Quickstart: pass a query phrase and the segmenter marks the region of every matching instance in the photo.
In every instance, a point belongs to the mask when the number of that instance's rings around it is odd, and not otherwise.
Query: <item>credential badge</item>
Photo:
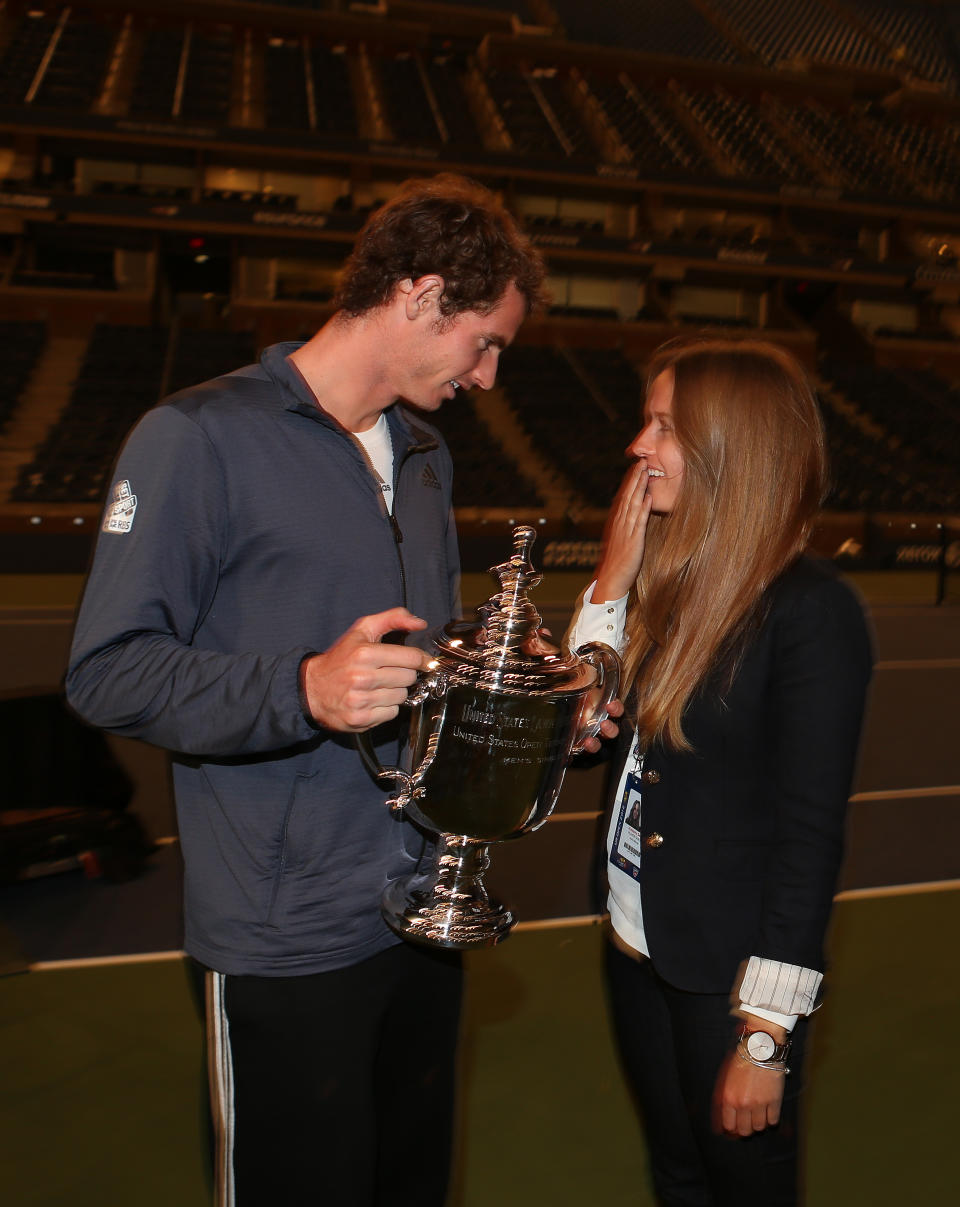
[[[132,493],[129,480],[124,480],[115,484],[113,490],[113,500],[108,506],[102,526],[102,531],[106,533],[128,533],[132,528],[138,500],[136,495]]]

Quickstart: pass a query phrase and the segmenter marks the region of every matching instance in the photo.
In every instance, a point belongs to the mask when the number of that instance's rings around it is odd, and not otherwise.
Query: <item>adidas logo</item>
[[[441,488],[441,483],[431,465],[428,462],[423,471],[421,478],[422,484],[429,487],[440,490]]]

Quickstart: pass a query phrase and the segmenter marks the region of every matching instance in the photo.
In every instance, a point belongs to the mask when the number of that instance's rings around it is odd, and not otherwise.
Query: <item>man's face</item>
[[[512,342],[527,313],[527,304],[523,295],[512,282],[494,309],[485,315],[469,310],[439,324],[433,318],[414,334],[405,380],[400,395],[419,408],[430,411],[438,409],[444,400],[453,398],[459,389],[469,389],[476,386],[486,390],[494,385],[500,352]]]

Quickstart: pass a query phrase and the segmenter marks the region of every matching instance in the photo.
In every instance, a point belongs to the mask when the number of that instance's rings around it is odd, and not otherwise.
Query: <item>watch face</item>
[[[771,1059],[776,1049],[775,1040],[767,1033],[758,1031],[749,1034],[746,1046],[750,1056],[758,1060],[767,1060]]]

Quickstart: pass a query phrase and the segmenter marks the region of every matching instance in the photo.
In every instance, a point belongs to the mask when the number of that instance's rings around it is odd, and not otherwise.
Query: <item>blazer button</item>
[[[654,832],[644,838],[643,842],[646,847],[655,849],[663,846],[664,838],[659,832]]]
[[[659,771],[652,769],[648,769],[641,774],[642,781],[651,784],[656,784],[660,782],[661,777]]]

